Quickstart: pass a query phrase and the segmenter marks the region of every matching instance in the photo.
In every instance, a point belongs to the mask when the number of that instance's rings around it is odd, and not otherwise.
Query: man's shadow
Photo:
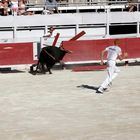
[[[95,86],[91,86],[82,84],[82,85],[76,87],[79,88],[84,88],[93,90],[98,91],[96,90],[100,87]]]

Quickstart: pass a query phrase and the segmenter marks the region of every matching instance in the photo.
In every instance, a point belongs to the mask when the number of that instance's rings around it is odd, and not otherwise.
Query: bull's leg
[[[52,74],[51,69],[52,68],[48,68],[49,75],[50,74]]]
[[[46,64],[47,70],[49,73],[50,74],[52,74],[51,69],[51,67]]]
[[[60,65],[62,69],[65,69],[66,67],[64,62],[60,61]]]
[[[44,63],[38,62],[37,66],[36,67],[36,71],[34,72],[38,73],[42,73],[45,74],[45,72]]]
[[[36,72],[37,74],[38,70],[40,70],[40,62],[38,61],[35,72]]]
[[[32,64],[34,65],[30,66],[30,73],[34,75],[36,74],[36,70],[34,70],[34,66],[35,67],[38,65],[36,64]]]
[[[41,63],[41,69],[40,70],[42,71],[39,71],[43,74],[46,74],[45,68],[45,64],[43,63]]]
[[[30,67],[30,71],[31,73],[34,72],[33,66],[34,67],[32,64]]]

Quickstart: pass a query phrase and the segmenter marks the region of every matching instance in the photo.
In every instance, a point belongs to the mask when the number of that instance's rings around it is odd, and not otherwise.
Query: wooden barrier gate
[[[75,40],[63,41],[62,45],[63,45],[64,48],[72,51],[74,53],[68,54],[66,55],[63,60],[65,63],[70,62],[75,63],[79,62],[94,61],[99,61],[100,59],[100,53],[104,48],[108,46],[113,45],[113,40],[115,39],[102,39],[98,40]],[[34,43],[30,42],[26,43],[6,43],[0,44],[0,66],[5,65],[12,65],[27,64],[31,64],[36,63],[38,53],[37,52],[37,46],[34,46]],[[135,59],[140,58],[140,38],[124,38],[119,40],[121,41],[120,47],[122,48],[123,52],[128,52],[128,59]]]
[[[64,48],[72,51],[74,53],[69,54],[64,57],[64,62],[78,62],[95,61],[99,61],[100,59],[100,54],[102,50],[108,46],[113,45],[113,43],[114,39],[102,39],[98,40],[88,40],[70,41],[65,41],[63,42],[63,46]],[[140,38],[122,38],[124,39],[120,39],[120,47],[121,47],[123,52],[127,52],[128,54],[128,59],[135,59],[140,58]]]

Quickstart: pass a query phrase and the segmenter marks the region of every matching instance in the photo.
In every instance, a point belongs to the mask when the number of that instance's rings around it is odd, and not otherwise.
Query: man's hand
[[[104,64],[103,60],[101,60],[100,65],[103,65]]]
[[[101,53],[101,60],[100,64],[103,65],[104,65],[104,60],[103,62],[104,58],[104,55],[106,51],[107,50],[103,50]]]
[[[128,58],[128,53],[126,52],[124,52],[123,56],[124,58]]]

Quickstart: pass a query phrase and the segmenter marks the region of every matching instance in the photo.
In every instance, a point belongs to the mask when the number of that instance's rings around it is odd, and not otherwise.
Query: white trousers
[[[116,66],[116,62],[113,60],[109,60],[107,63],[108,67],[107,68],[107,76],[103,83],[102,83],[100,87],[103,88],[107,88],[107,87],[118,74],[120,71],[118,67]]]

